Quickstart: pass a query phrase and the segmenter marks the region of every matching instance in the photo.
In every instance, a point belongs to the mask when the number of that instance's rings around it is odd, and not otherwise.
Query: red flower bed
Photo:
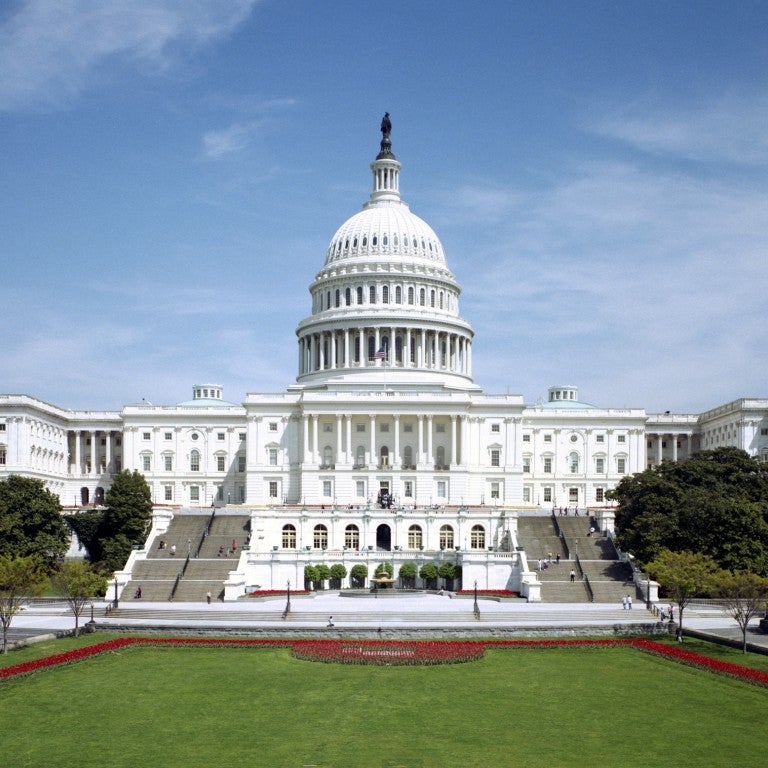
[[[478,597],[486,596],[487,597],[519,597],[519,593],[514,591],[506,590],[477,589],[477,593]],[[463,590],[458,590],[456,594],[461,595],[474,595],[476,591],[468,589],[461,589]]]
[[[721,661],[689,651],[682,647],[663,644],[653,640],[638,638],[610,638],[583,640],[563,639],[531,639],[471,641],[378,641],[312,640],[229,638],[126,637],[111,640],[0,669],[0,680],[27,674],[46,668],[74,662],[87,657],[135,645],[145,645],[179,647],[190,646],[241,646],[266,646],[291,648],[297,658],[331,663],[397,665],[420,665],[462,663],[482,658],[487,647],[551,648],[618,646],[631,646],[641,651],[657,654],[673,660],[756,684],[768,686],[768,673],[728,662]]]
[[[483,658],[485,649],[482,643],[461,641],[366,641],[306,640],[293,643],[293,655],[298,659],[328,663],[336,663],[358,665],[399,666],[416,666],[463,663]]]
[[[272,597],[276,596],[287,597],[287,590],[282,590],[255,590],[247,594],[248,597]],[[306,595],[311,593],[306,590],[292,590],[290,595]]]

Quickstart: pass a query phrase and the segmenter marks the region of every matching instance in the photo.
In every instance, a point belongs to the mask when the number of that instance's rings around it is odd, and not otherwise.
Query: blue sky
[[[475,326],[474,379],[490,393],[520,393],[532,404],[553,384],[577,384],[584,400],[603,406],[696,412],[744,396],[768,396],[766,377],[768,296],[768,4],[761,2],[431,2],[146,0],[30,2],[0,3],[0,258],[0,392],[28,393],[67,408],[110,409],[146,399],[157,404],[187,400],[193,383],[222,383],[226,398],[240,403],[247,391],[282,392],[296,377],[295,324],[310,312],[308,289],[337,227],[367,200],[383,111],[390,111],[403,198],[437,231],[462,289],[461,314]]]

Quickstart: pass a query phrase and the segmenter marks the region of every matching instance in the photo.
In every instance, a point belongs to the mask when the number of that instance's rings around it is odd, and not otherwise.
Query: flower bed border
[[[396,650],[399,645],[412,647],[421,644],[435,649],[450,643],[476,646],[485,650],[498,647],[536,648],[601,647],[630,646],[642,652],[655,654],[671,660],[754,684],[768,686],[768,672],[752,669],[692,652],[678,646],[667,645],[646,638],[606,638],[586,640],[566,639],[529,639],[466,641],[403,641],[357,640],[352,643],[358,647],[380,648],[389,646]],[[238,646],[242,647],[265,646],[290,648],[294,653],[303,646],[323,644],[341,646],[350,644],[350,640],[295,640],[272,638],[213,638],[145,637],[136,636],[115,639],[7,667],[0,669],[0,681],[26,675],[44,669],[75,662],[88,657],[133,646],[192,647],[196,646],[227,647]]]

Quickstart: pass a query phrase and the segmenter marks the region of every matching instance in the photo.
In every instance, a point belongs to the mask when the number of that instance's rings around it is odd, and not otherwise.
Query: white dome
[[[423,220],[411,212],[404,202],[372,203],[342,224],[331,240],[327,251],[325,267],[336,265],[340,262],[361,258],[367,261],[380,256],[388,261],[401,260],[411,263],[420,260],[445,268],[446,264],[443,247],[433,229]]]

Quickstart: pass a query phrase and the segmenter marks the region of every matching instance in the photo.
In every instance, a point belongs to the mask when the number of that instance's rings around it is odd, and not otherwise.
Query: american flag
[[[373,356],[373,360],[385,360],[386,354],[385,348],[383,345]]]

